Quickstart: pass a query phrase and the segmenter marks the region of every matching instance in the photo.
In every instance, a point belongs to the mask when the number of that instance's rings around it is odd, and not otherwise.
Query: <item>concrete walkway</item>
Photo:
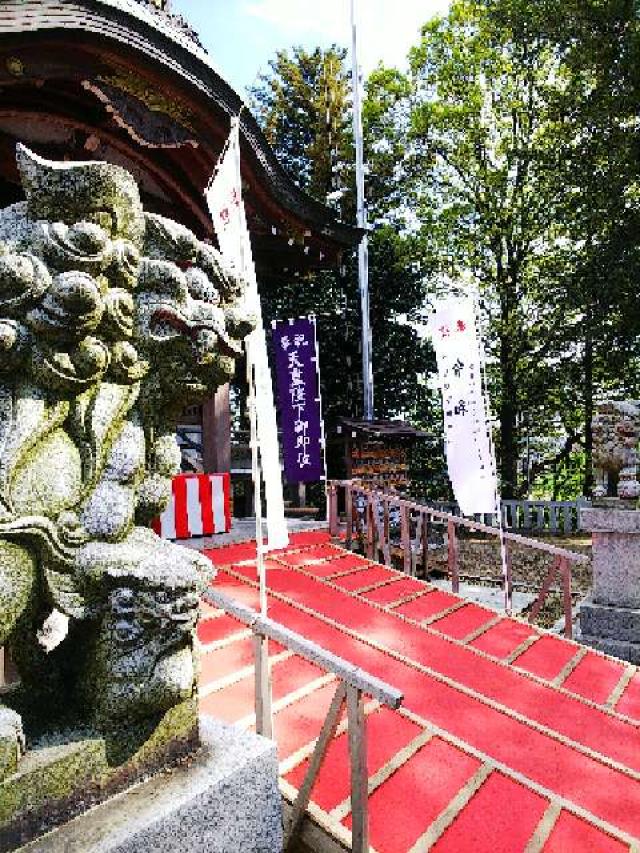
[[[502,588],[497,586],[489,587],[461,582],[458,593],[460,597],[484,606],[500,611],[504,608],[504,593]],[[514,590],[512,597],[513,613],[517,615],[536,600],[535,595]],[[451,591],[451,581],[448,577],[439,579],[430,579],[429,584],[445,591]],[[564,628],[564,618],[561,626]]]

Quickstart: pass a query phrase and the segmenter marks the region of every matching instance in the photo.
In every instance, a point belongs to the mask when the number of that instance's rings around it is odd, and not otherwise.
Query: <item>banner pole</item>
[[[266,576],[264,557],[264,548],[262,524],[263,518],[261,487],[262,482],[259,455],[257,431],[257,421],[255,399],[255,390],[254,369],[250,359],[247,359],[247,378],[249,386],[250,396],[249,402],[252,458],[252,477],[254,485],[254,499],[255,529],[257,556],[256,564],[259,583],[259,589],[260,611],[262,616],[267,617]]]
[[[498,484],[495,447],[491,427],[492,421],[486,375],[486,368],[482,332],[480,324],[480,307],[478,290],[474,287],[473,292],[474,311],[478,344],[482,387],[482,396],[485,413],[485,421],[487,426],[493,477],[496,485],[495,496],[495,509],[499,531],[500,555],[503,581],[504,601],[505,610],[508,616],[512,616],[512,597],[511,580],[502,510],[502,501]]]
[[[254,484],[254,505],[257,560],[256,560],[259,589],[260,612],[263,617],[267,617],[266,575],[264,559],[264,548],[262,524],[263,516],[261,489],[262,481],[259,448],[257,418],[257,389],[255,363],[249,338],[246,348],[247,366],[247,373],[250,395],[250,421],[252,456],[252,472]],[[241,269],[245,269],[246,263],[244,241],[240,239],[239,249]],[[239,134],[240,115],[233,119],[232,132]],[[237,173],[238,186],[241,186],[240,161],[240,153],[238,144]]]
[[[205,192],[225,268],[245,281],[244,305],[257,317],[256,329],[245,339],[247,355],[254,367],[253,379],[255,396],[257,438],[260,450],[261,476],[265,491],[266,503],[264,509],[266,520],[264,550],[287,547],[288,534],[284,512],[281,471],[276,418],[257,278],[252,256],[251,242],[242,195],[239,120],[235,116],[232,120],[226,154],[216,168],[216,176]]]
[[[329,520],[329,493],[328,478],[327,459],[326,436],[322,405],[320,374],[319,348],[317,328],[317,319],[315,313],[308,317],[313,322],[314,330],[316,375],[321,434],[321,443],[323,458],[324,484],[325,498],[327,510],[327,520]]]
[[[240,154],[240,113],[231,120],[230,133],[213,175],[205,190],[205,194],[222,256],[233,271],[245,280],[245,297],[253,300],[258,314],[257,330],[245,338],[251,441],[256,543],[256,564],[259,581],[261,616],[267,616],[267,596],[262,523],[263,513],[261,490],[262,477],[261,466],[264,471],[265,489],[267,504],[267,523],[270,547],[284,547],[288,540],[282,497],[281,478],[278,462],[279,457],[270,379],[264,375],[268,370],[265,338],[256,276],[251,254],[251,246],[242,194]],[[257,727],[265,736],[272,737],[271,685],[267,637],[258,637],[256,648],[256,672],[261,674],[256,710],[261,709]]]

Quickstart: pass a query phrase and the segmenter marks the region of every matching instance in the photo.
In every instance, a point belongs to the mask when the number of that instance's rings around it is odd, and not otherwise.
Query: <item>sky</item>
[[[214,64],[223,77],[242,95],[254,84],[259,73],[268,69],[268,62],[278,49],[299,45],[310,48],[335,44],[350,46],[350,0],[173,0],[172,10],[182,15],[198,32]],[[418,41],[421,25],[433,15],[445,13],[449,0],[358,0],[360,62],[366,75],[381,61],[390,66],[405,67],[408,49]]]

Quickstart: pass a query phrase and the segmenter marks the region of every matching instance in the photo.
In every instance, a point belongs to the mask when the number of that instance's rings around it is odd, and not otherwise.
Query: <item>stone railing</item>
[[[505,500],[501,501],[502,511],[502,518],[504,529],[511,531],[546,533],[553,535],[569,535],[580,531],[580,509],[591,506],[591,502],[584,497],[573,501],[517,500]],[[453,502],[432,501],[426,500],[417,502],[436,510],[459,516],[461,515],[458,505]],[[496,514],[477,514],[472,517],[473,521],[496,527],[498,526]]]

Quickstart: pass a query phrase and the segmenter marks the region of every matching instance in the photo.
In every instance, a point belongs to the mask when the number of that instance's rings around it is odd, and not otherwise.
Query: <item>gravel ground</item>
[[[499,541],[493,538],[459,538],[459,570],[461,578],[476,584],[491,585],[500,583],[502,573]],[[512,543],[510,547],[512,559],[512,575],[515,589],[535,593],[539,591],[554,557],[542,551],[536,551],[530,547]],[[587,535],[566,536],[542,536],[530,537],[574,552],[591,556],[591,538]],[[572,564],[572,586],[574,606],[586,595],[592,584],[591,560],[585,564]],[[544,627],[550,627],[563,615],[562,602],[560,592],[551,591],[537,621]],[[429,570],[437,575],[447,572],[447,558],[446,547],[430,553]]]

